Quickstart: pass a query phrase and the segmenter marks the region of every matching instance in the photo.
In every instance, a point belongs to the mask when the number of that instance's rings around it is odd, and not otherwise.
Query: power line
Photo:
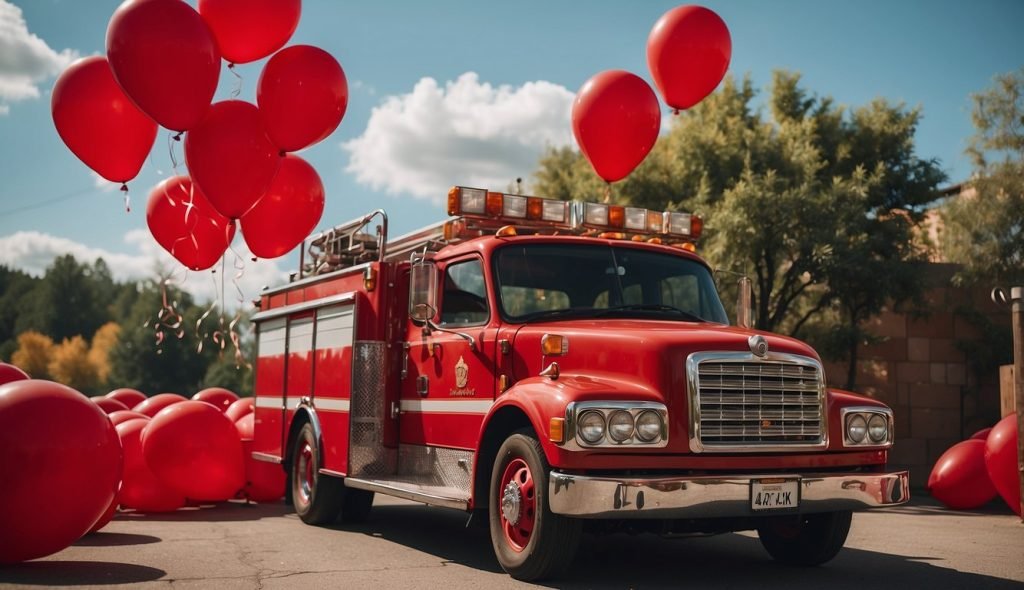
[[[91,187],[81,189],[56,197],[50,199],[0,212],[0,217],[4,217],[44,207],[68,200],[97,190],[95,187]]]

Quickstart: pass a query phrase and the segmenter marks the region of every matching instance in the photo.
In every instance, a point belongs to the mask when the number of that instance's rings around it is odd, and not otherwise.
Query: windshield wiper
[[[595,317],[604,316],[620,312],[630,312],[634,311],[647,312],[659,312],[671,314],[689,321],[702,322],[706,320],[691,313],[670,305],[658,304],[627,304],[599,310]]]
[[[588,317],[593,317],[598,310],[591,308],[564,308],[562,309],[556,309],[534,312],[521,317],[520,320],[524,324],[538,321],[542,321],[571,318]]]

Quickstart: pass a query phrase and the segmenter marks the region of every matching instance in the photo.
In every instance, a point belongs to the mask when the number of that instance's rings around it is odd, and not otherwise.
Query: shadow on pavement
[[[162,539],[150,535],[146,535],[125,533],[116,533],[99,531],[85,536],[73,543],[74,546],[95,547],[139,545],[157,543],[162,541]]]
[[[108,585],[141,583],[156,580],[166,575],[166,571],[150,567],[125,563],[90,561],[33,561],[0,567],[0,583],[45,586]]]
[[[292,507],[281,502],[259,504],[240,501],[232,501],[220,503],[184,507],[172,512],[148,513],[138,512],[131,510],[120,512],[115,516],[115,520],[138,522],[143,521],[174,522],[221,522],[248,521],[279,517],[294,511]]]
[[[908,555],[897,555],[847,548],[828,564],[815,568],[786,567],[771,560],[755,536],[728,534],[712,537],[668,539],[652,535],[588,535],[584,537],[576,559],[565,575],[544,585],[557,588],[636,588],[662,587],[791,589],[797,587],[862,590],[866,587],[885,588],[1021,588],[1020,582],[984,575],[963,572],[942,567],[943,557],[939,555],[916,555],[913,547],[907,547]],[[382,538],[438,557],[448,562],[487,572],[501,573],[493,553],[486,522],[466,525],[467,516],[460,512],[422,506],[400,505],[375,505],[369,523],[337,528]]]

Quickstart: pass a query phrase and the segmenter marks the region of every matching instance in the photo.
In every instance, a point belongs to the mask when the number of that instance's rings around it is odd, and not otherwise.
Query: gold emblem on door
[[[455,396],[460,396],[470,397],[475,395],[475,390],[467,387],[468,381],[469,367],[461,355],[455,366],[455,383],[456,387],[450,391],[450,395]]]

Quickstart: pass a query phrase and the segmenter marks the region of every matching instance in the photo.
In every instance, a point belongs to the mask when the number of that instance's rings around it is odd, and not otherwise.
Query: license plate
[[[799,508],[799,480],[793,479],[762,479],[751,481],[750,499],[751,503],[751,509],[756,512],[761,511],[792,510]]]

